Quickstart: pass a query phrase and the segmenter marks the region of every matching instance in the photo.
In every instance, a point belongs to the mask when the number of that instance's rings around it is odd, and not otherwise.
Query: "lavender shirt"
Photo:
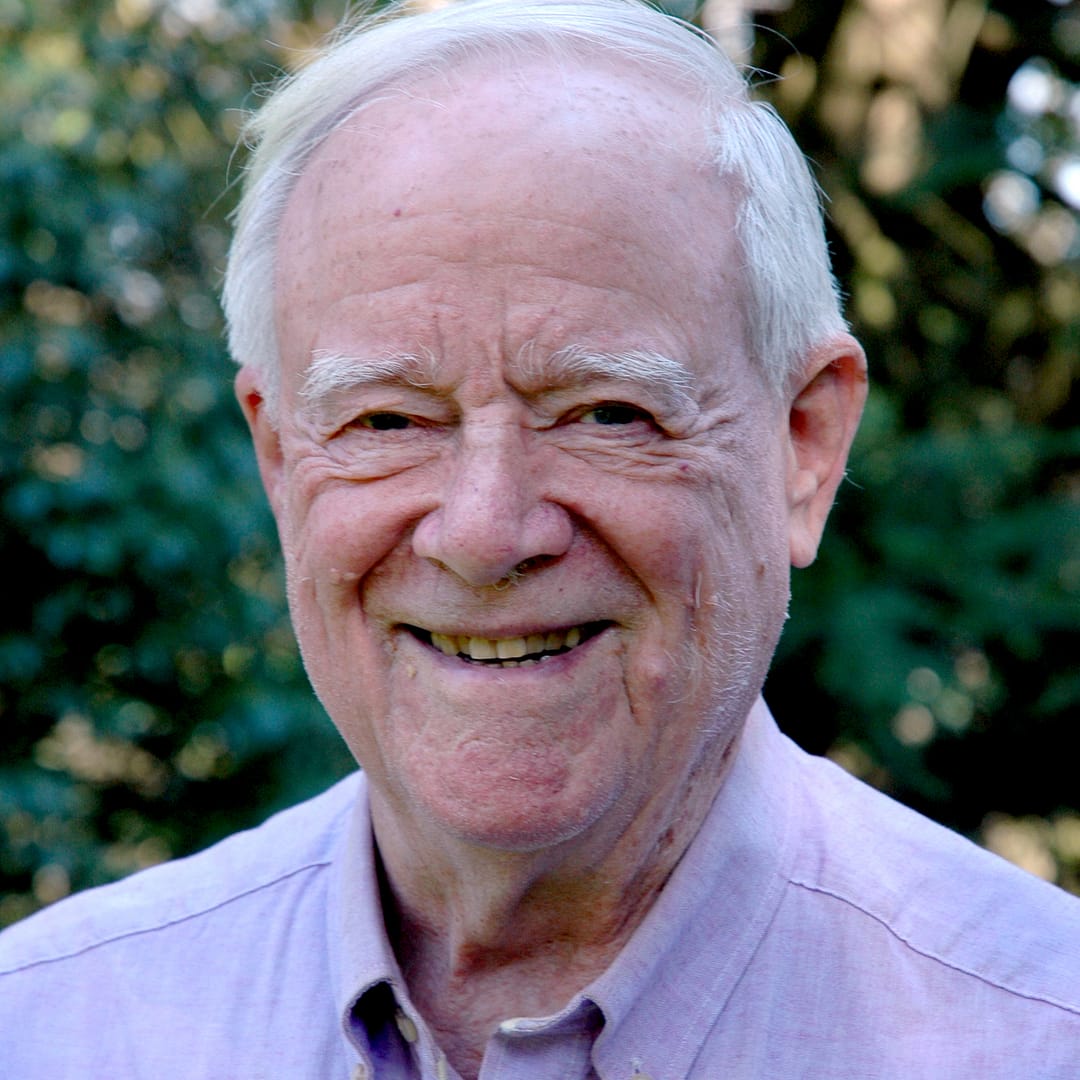
[[[612,967],[554,1017],[506,1019],[487,1046],[483,1080],[686,1080],[1077,1080],[1080,1076],[1080,902],[996,859],[793,746],[759,703],[752,713],[736,763],[703,828],[647,918]],[[454,1074],[409,1000],[382,925],[364,779],[356,774],[319,797],[204,852],[59,904],[0,935],[0,1076],[5,1080],[180,1080],[359,1080],[365,1078],[453,1080]]]

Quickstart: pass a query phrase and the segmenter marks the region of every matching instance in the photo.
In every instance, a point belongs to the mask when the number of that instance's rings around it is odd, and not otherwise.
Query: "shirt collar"
[[[763,937],[781,899],[792,855],[790,756],[783,751],[786,743],[760,697],[751,711],[733,765],[703,825],[648,914],[611,967],[583,992],[601,1008],[606,1023],[595,1048],[595,1063],[600,1076],[632,1076],[635,1069],[654,1078],[688,1076],[706,1034],[713,1027]]]
[[[331,879],[328,906],[328,941],[333,944],[329,961],[336,1006],[346,1037],[364,1054],[367,1048],[358,1044],[350,1022],[354,1005],[372,990],[383,985],[399,999],[403,981],[386,932],[379,887],[379,876],[372,831],[366,777],[361,773],[355,802]],[[374,1002],[389,1004],[392,997],[382,990],[372,995]]]

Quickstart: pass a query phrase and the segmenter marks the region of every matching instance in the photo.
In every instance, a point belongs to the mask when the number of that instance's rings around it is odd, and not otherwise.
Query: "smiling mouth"
[[[446,655],[472,663],[506,668],[535,665],[571,651],[612,625],[608,620],[583,624],[565,629],[530,634],[525,636],[495,639],[465,635],[450,635],[425,630],[415,626],[405,625],[405,629],[420,641]]]

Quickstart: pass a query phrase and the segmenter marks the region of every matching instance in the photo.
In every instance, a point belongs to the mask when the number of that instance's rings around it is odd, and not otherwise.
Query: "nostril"
[[[545,567],[555,560],[555,556],[536,556],[521,561],[502,578],[490,586],[497,591],[502,591],[509,587],[518,583],[531,570]]]
[[[544,568],[554,562],[557,556],[551,555],[537,555],[523,560],[514,568],[514,572],[520,576],[531,570]]]

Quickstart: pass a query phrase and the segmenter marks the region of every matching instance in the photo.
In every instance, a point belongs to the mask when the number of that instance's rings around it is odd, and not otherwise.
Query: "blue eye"
[[[581,421],[587,423],[593,423],[603,425],[624,425],[633,423],[639,420],[650,420],[650,416],[642,410],[630,405],[615,403],[607,403],[595,407],[582,414]]]

